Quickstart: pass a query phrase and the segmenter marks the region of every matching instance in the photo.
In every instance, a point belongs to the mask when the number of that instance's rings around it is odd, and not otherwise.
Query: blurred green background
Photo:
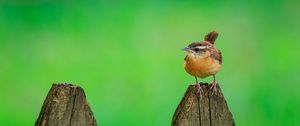
[[[99,125],[106,126],[165,126],[170,125],[173,114],[189,84],[195,83],[193,78],[186,73],[183,68],[183,59],[186,53],[179,50],[194,41],[203,40],[203,36],[214,29],[220,33],[215,45],[222,51],[224,64],[217,77],[230,109],[238,126],[251,126],[255,125],[270,126],[280,125],[291,126],[300,124],[300,97],[299,93],[300,85],[299,49],[300,43],[300,27],[299,2],[289,0],[275,1],[222,1],[161,1],[157,0],[137,1],[97,1],[93,0],[81,1],[48,1],[44,0],[20,1],[1,0],[0,6],[0,126],[30,126],[34,124],[39,113],[44,99],[52,84],[63,82],[76,84],[83,87]],[[211,77],[200,81],[211,82]]]

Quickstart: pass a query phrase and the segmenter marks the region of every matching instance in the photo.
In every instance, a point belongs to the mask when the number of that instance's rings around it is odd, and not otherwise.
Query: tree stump
[[[97,126],[95,118],[87,102],[85,94],[82,88],[78,86],[74,86],[70,84],[53,84],[43,104],[41,111],[37,120],[35,124],[35,126]]]
[[[203,90],[202,98],[197,91],[197,89],[196,85],[190,85],[181,101],[176,110],[173,116],[172,122],[172,126],[235,126],[234,120],[225,100],[218,84],[217,85],[217,90],[218,90],[216,94],[212,94],[212,92],[208,83],[201,83],[201,86]]]

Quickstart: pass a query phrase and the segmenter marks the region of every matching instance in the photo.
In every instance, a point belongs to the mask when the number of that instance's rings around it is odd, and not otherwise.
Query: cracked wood
[[[90,108],[87,102],[85,94],[82,88],[78,86],[74,86],[70,84],[53,84],[45,100],[38,118],[36,121],[35,126],[97,126],[96,121]]]
[[[172,122],[172,126],[235,126],[234,120],[221,91],[219,85],[217,85],[217,90],[219,91],[215,94],[212,94],[210,87],[207,83],[201,83],[201,86],[203,90],[202,98],[197,92],[197,88],[196,85],[190,85],[181,101],[176,110],[173,116]]]

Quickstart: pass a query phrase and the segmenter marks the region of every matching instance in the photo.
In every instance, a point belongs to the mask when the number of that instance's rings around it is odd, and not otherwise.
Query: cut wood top
[[[38,118],[35,124],[35,126],[97,126],[95,117],[94,117],[90,107],[89,106],[87,102],[85,94],[82,88],[78,86],[75,86],[71,84],[53,84],[45,100]]]
[[[218,84],[217,83],[217,88],[218,92],[216,94],[212,94],[212,90],[211,92],[210,87],[207,83],[201,83],[201,86],[203,90],[202,98],[199,94],[196,85],[190,85],[187,90],[185,94],[177,108],[173,116],[172,122],[172,126],[234,126],[235,124],[231,113],[229,109],[221,91]]]

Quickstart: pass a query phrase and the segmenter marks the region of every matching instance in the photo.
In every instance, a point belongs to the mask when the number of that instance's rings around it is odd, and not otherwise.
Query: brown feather
[[[208,46],[213,45],[211,43],[204,41],[200,41],[198,42],[194,42],[188,45],[188,47],[192,47],[201,46]]]
[[[221,65],[222,63],[222,55],[220,50],[216,49],[212,50],[214,51],[210,51],[213,52],[211,54],[212,58],[213,58],[219,61]]]
[[[218,35],[218,33],[214,31],[212,32],[211,32],[206,35],[204,40],[210,42],[212,44],[214,44],[216,39],[217,39]]]
[[[217,39],[218,35],[218,33],[214,31],[209,33],[205,36],[205,37],[204,41],[201,41],[192,43],[187,47],[192,48],[199,46],[206,46],[208,47],[202,50],[201,49],[201,53],[189,52],[187,56],[185,57],[184,66],[186,72],[193,76],[204,78],[208,76],[214,75],[221,69],[222,63],[222,56],[221,51],[214,47],[215,40]]]
[[[200,78],[204,78],[208,76],[216,74],[220,69],[221,67],[221,65],[218,60],[214,59],[209,52],[206,52],[206,54],[202,56],[197,58],[193,56],[191,55],[193,54],[188,54],[184,63],[184,67],[186,71],[186,72],[193,76],[196,76]]]

